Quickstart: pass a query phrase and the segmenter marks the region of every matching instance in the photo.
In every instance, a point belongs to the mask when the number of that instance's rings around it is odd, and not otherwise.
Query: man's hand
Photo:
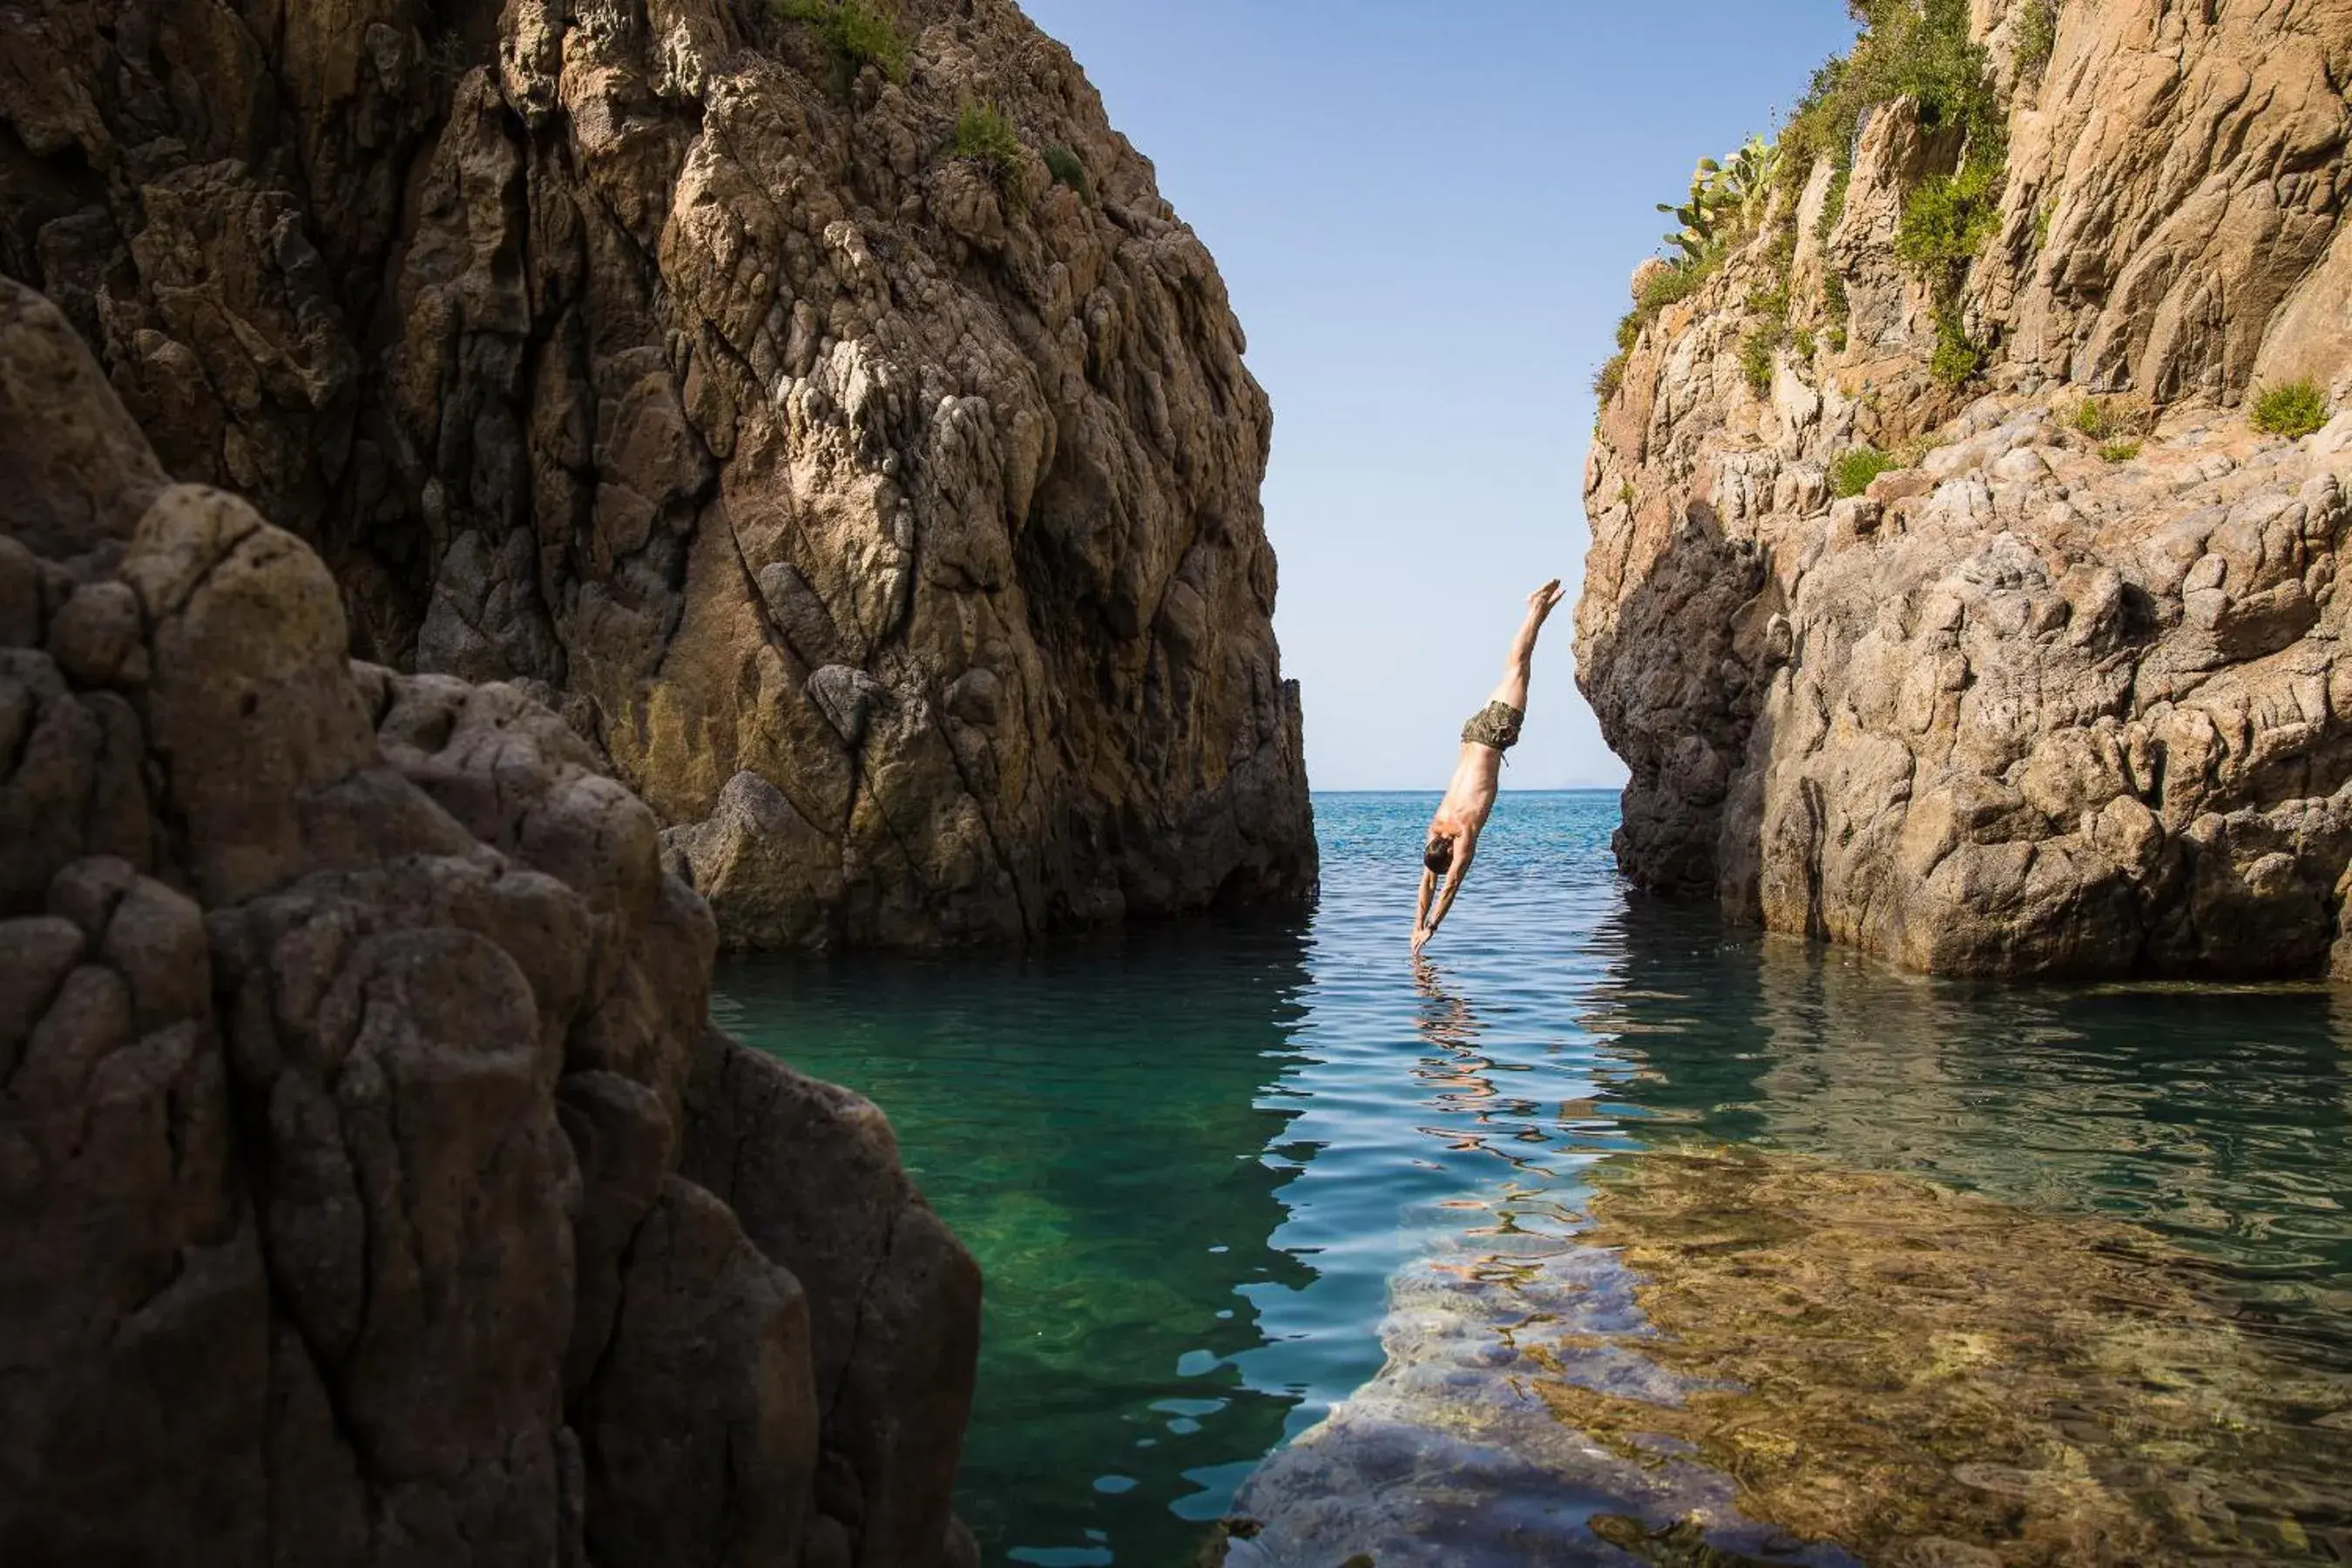
[[[1416,926],[1412,938],[1412,952],[1416,958],[1420,956],[1426,944],[1433,933],[1432,928],[1425,926]]]

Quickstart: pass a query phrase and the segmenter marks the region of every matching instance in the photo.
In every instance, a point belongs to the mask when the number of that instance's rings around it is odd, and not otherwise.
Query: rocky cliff
[[[1276,575],[1258,500],[1270,421],[1216,269],[1066,52],[999,0],[13,0],[0,7],[0,269],[48,292],[91,343],[172,477],[232,487],[317,548],[335,575],[359,656],[413,672],[518,682],[551,704],[667,826],[667,852],[739,945],[955,942],[1307,893],[1316,876],[1294,684],[1282,680],[1270,625]]]
[[[1631,773],[1619,860],[1643,888],[1706,894],[1770,928],[1844,941],[1921,969],[1996,973],[2302,973],[2343,967],[2352,822],[2352,669],[2336,575],[2352,475],[2352,416],[2326,416],[2352,389],[2352,226],[2343,224],[2352,121],[2352,7],[2342,1],[1871,0],[1854,54],[1824,71],[1780,141],[1697,181],[1676,261],[1646,264],[1604,390],[1584,491],[1593,537],[1577,626],[1581,684]]]
[[[921,1568],[977,1560],[948,1507],[977,1349],[978,1272],[905,1178],[878,1111],[717,1036],[705,1013],[715,931],[705,903],[660,868],[656,821],[561,720],[515,688],[353,664],[336,583],[311,550],[220,489],[171,482],[58,310],[0,279],[0,1552],[18,1564],[817,1564]]]

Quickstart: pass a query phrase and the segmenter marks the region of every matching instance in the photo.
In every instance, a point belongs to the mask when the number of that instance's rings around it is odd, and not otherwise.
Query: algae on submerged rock
[[[1437,1258],[1401,1279],[1383,1336],[1391,1358],[1380,1376],[1261,1468],[1237,1503],[1264,1531],[1229,1549],[1229,1562],[1304,1567],[1367,1551],[1381,1564],[1524,1562],[1538,1548],[1570,1561],[1878,1563],[2013,1567],[2288,1557],[2347,1545],[2340,1522],[2352,1498],[2352,1380],[2290,1368],[2209,1300],[2191,1260],[2141,1227],[2033,1213],[1915,1179],[1775,1152],[1658,1148],[1600,1166],[1591,1225],[1570,1247]]]

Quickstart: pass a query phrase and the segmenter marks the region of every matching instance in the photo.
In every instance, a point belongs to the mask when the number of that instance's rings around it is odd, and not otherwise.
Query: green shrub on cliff
[[[1017,213],[1025,208],[1028,195],[1025,177],[1025,150],[1013,121],[993,104],[967,103],[960,110],[950,146],[952,155],[977,163],[985,167],[1010,213]]]
[[[1050,175],[1055,183],[1071,188],[1083,197],[1092,197],[1091,181],[1085,165],[1073,150],[1062,144],[1052,144],[1044,149],[1043,158]]]
[[[1621,384],[1625,363],[1643,331],[1661,310],[1691,296],[1717,268],[1724,256],[1719,250],[1704,264],[1667,265],[1643,284],[1635,304],[1619,322],[1615,338],[1618,353],[1596,373],[1593,387],[1605,403]]]
[[[2046,66],[2053,52],[2057,28],[2057,5],[2054,0],[2026,0],[2016,26],[2014,60],[2021,77],[2036,75]]]
[[[1762,319],[1743,339],[1741,354],[1742,367],[1748,384],[1759,397],[1769,393],[1778,363],[1778,351],[1790,337],[1789,321],[1791,301],[1788,274],[1789,259],[1793,253],[1793,229],[1778,238],[1767,260],[1775,266],[1774,282],[1751,293],[1745,302],[1746,309]]]
[[[1777,363],[1778,349],[1784,335],[1784,328],[1767,324],[1751,331],[1743,341],[1741,357],[1743,373],[1751,391],[1760,397],[1769,393]]]
[[[2257,391],[2250,421],[2257,431],[2296,439],[2318,431],[2328,421],[2328,412],[2326,395],[2314,381],[2304,379]]]
[[[1834,498],[1844,499],[1861,495],[1874,479],[1900,466],[1897,458],[1866,445],[1848,449],[1832,463],[1829,473],[1831,489]]]
[[[1953,174],[1929,176],[1909,194],[1904,204],[1895,243],[1897,256],[1923,277],[1939,279],[1944,268],[1966,266],[1998,227],[2001,171],[1972,161]]]
[[[1973,258],[1997,229],[2005,170],[1996,159],[1979,156],[1973,142],[1960,167],[1951,174],[1930,176],[1908,194],[1903,205],[1895,247],[1898,258],[1931,287],[1937,340],[1930,372],[1942,385],[1957,388],[1971,379],[1983,368],[1987,351],[1969,335],[1962,316],[1961,295]]]
[[[866,63],[876,65],[891,81],[905,81],[912,44],[891,16],[867,0],[775,0],[775,13],[783,20],[814,26],[829,51],[852,73]]]
[[[1906,96],[1916,99],[1925,126],[1959,130],[1973,164],[1996,169],[2005,161],[2006,127],[1984,49],[1969,37],[1969,0],[1851,0],[1851,7],[1864,26],[1851,53],[1821,66],[1779,139],[1779,173],[1785,181],[1803,182],[1818,161],[1826,157],[1836,173],[1820,223],[1824,235],[1840,215],[1863,119],[1873,107]]]
[[[1956,306],[1939,302],[1934,315],[1937,341],[1930,361],[1929,372],[1939,384],[1954,389],[1965,384],[1982,369],[1987,357],[1984,348],[1969,335],[1964,321]]]
[[[1634,314],[1651,317],[1668,306],[1689,297],[1714,273],[1713,265],[1672,267],[1654,276],[1643,288]]]

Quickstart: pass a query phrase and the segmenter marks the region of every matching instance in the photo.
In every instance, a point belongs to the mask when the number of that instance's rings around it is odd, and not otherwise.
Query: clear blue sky
[[[1248,363],[1273,397],[1276,436],[1265,501],[1282,573],[1277,624],[1286,673],[1303,681],[1309,779],[1320,789],[1439,787],[1451,769],[1459,727],[1493,683],[1526,591],[1549,575],[1578,587],[1586,538],[1580,484],[1593,410],[1590,382],[1627,301],[1626,278],[1666,227],[1654,203],[1683,196],[1695,159],[1727,151],[1794,101],[1813,67],[1853,37],[1843,0],[1685,0],[1663,7],[1567,0],[1022,0],[1037,24],[1069,46],[1105,99],[1112,120],[1157,165],[1162,191],[1215,254],[1250,342]],[[1540,646],[1527,731],[1505,782],[1521,789],[1622,781],[1575,688],[1566,606]]]

